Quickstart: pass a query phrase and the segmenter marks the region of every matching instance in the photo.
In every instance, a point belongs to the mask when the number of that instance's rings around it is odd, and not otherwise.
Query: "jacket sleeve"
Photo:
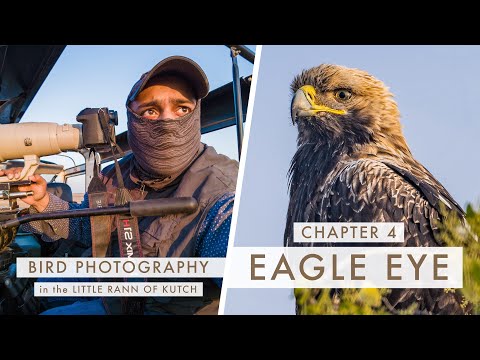
[[[21,225],[20,230],[26,232],[30,232],[41,235],[42,241],[51,242],[61,239],[71,239],[79,241],[88,246],[91,246],[92,240],[91,241],[90,218],[88,217],[81,217],[79,218],[46,220],[42,221],[35,221]],[[49,212],[66,210],[89,208],[88,198],[88,194],[85,194],[84,199],[81,204],[69,203],[50,193],[48,193],[49,199],[48,205],[43,212]],[[39,213],[35,208],[31,206],[28,211],[32,214]]]
[[[208,213],[200,228],[196,244],[196,256],[201,257],[226,257],[234,202],[235,193],[227,193],[218,200],[212,207]],[[212,280],[220,287],[222,286],[222,278],[216,278]]]

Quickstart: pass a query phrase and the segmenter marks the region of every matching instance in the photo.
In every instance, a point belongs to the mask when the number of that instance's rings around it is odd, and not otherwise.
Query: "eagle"
[[[305,70],[295,77],[291,84],[292,97],[291,116],[293,123],[298,128],[297,149],[292,159],[289,171],[289,204],[284,239],[285,246],[312,246],[312,244],[293,243],[293,222],[404,222],[405,242],[399,246],[436,247],[444,245],[439,236],[439,225],[445,217],[445,211],[453,212],[463,219],[464,211],[437,179],[419,162],[413,157],[402,131],[399,110],[391,92],[381,81],[364,71],[331,64],[324,64]],[[417,312],[424,314],[463,314],[471,312],[471,308],[460,293],[451,289],[392,289],[384,301],[392,312],[409,308],[414,303],[418,305]],[[369,246],[359,243],[355,246]]]

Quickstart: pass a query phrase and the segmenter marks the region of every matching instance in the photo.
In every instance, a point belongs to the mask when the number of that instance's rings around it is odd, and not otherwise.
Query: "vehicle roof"
[[[6,124],[19,122],[36,94],[65,48],[65,45],[0,45],[0,124]]]
[[[0,124],[6,124],[19,122],[33,99],[64,50],[66,45],[0,45]],[[235,124],[235,116],[232,81],[216,89],[212,90],[202,103],[202,134],[222,129]],[[251,82],[251,76],[241,78],[242,102],[245,115],[246,113]],[[121,138],[127,136],[123,133],[118,135]]]

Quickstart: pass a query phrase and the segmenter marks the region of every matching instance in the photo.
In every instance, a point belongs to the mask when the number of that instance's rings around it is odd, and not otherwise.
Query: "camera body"
[[[115,126],[118,125],[118,115],[117,111],[108,109],[109,108],[87,108],[83,110],[77,115],[76,120],[83,125],[82,128],[82,137],[83,147],[91,149],[92,148],[99,152],[105,152],[110,150],[110,144],[115,141]]]

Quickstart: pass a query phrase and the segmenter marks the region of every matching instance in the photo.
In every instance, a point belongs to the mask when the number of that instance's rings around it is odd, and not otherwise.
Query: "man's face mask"
[[[135,114],[127,105],[128,129],[128,140],[135,159],[135,172],[140,180],[156,183],[161,188],[171,183],[190,166],[201,151],[200,99],[192,112],[184,116],[174,119],[150,120]]]

